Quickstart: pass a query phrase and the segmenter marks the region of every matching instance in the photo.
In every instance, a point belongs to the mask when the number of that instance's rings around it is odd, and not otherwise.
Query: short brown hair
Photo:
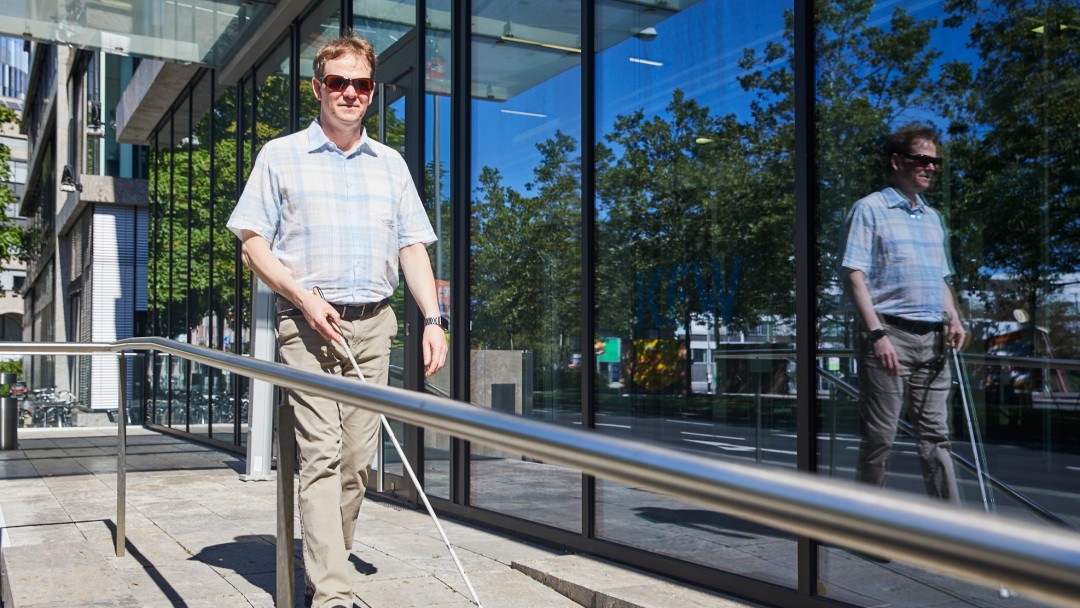
[[[345,54],[352,53],[367,61],[371,68],[371,75],[374,79],[376,64],[376,55],[373,45],[367,40],[356,35],[351,29],[343,35],[333,39],[328,42],[318,50],[313,60],[313,68],[316,79],[324,76],[325,65],[327,61],[339,58]]]
[[[915,141],[923,140],[930,142],[939,148],[939,134],[933,126],[922,123],[910,123],[897,129],[886,139],[884,164],[887,174],[892,172],[891,158],[893,154],[909,154]]]

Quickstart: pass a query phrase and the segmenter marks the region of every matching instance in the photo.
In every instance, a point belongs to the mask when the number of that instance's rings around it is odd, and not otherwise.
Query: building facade
[[[17,116],[22,114],[28,78],[28,63],[29,55],[24,40],[0,37],[0,103],[15,112]],[[24,263],[16,259],[4,260],[0,275],[0,340],[17,341],[22,340],[22,326],[23,306],[21,295],[25,285],[26,271]],[[16,121],[0,125],[0,145],[7,149],[7,186],[16,200],[20,199],[25,188],[27,169],[27,139]],[[17,224],[22,224],[17,202],[6,206],[3,213]]]
[[[39,236],[28,269],[24,295],[23,338],[29,341],[113,341],[145,332],[148,215],[146,148],[116,143],[112,112],[136,64],[134,59],[63,46],[35,43],[23,121],[28,143],[26,181],[19,212]],[[25,379],[32,387],[53,387],[76,395],[86,421],[105,420],[105,415],[95,416],[94,410],[114,409],[119,393],[116,361],[97,358],[30,358],[24,368]]]
[[[373,41],[379,54],[374,101],[364,124],[371,135],[403,152],[440,240],[430,251],[445,313],[451,318],[449,368],[427,380],[420,374],[416,307],[403,289],[392,303],[402,323],[392,360],[391,384],[536,419],[688,451],[711,459],[798,470],[837,480],[854,480],[859,437],[855,317],[843,300],[838,258],[845,215],[854,201],[884,186],[880,149],[891,130],[915,121],[937,126],[945,159],[926,198],[945,218],[961,314],[971,332],[951,399],[953,446],[964,507],[1076,528],[1080,523],[1080,396],[1080,312],[1074,284],[1080,264],[1080,107],[1077,103],[1080,6],[1073,0],[834,2],[687,0],[553,0],[549,2],[283,0],[231,8],[230,51],[200,61],[132,60],[53,46],[34,53],[25,123],[32,144],[23,213],[37,220],[47,241],[29,272],[25,321],[28,340],[107,340],[126,336],[89,296],[114,254],[120,279],[115,320],[130,312],[131,330],[250,356],[272,328],[254,304],[259,289],[240,262],[239,244],[224,224],[263,143],[307,127],[319,109],[311,93],[312,59],[318,45],[348,29]],[[397,425],[433,504],[451,514],[772,605],[997,606],[997,592],[904,565],[888,564],[639,489],[421,429]],[[161,356],[146,365],[145,425],[243,449],[254,393],[245,379]],[[116,176],[81,161],[92,148],[86,129],[94,60],[120,63],[118,96],[102,98],[106,136],[134,147]],[[922,472],[909,438],[901,436],[889,466],[888,487],[923,495]],[[376,488],[415,500],[389,453],[371,481]],[[40,378],[82,378],[59,361]],[[103,185],[88,193],[98,173],[113,185],[112,203]]]

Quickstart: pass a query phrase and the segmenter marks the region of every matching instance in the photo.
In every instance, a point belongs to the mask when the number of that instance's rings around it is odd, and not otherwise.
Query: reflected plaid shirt
[[[247,184],[226,226],[239,236],[247,229],[267,239],[273,252],[305,290],[318,285],[329,302],[344,304],[375,302],[391,296],[398,285],[399,250],[415,243],[432,244],[437,239],[404,160],[397,151],[371,139],[365,131],[357,147],[347,155],[329,141],[316,120],[306,130],[269,141],[258,155]]]
[[[921,197],[916,196],[917,207],[911,209],[907,198],[893,188],[887,188],[857,201],[849,213],[847,221],[847,236],[842,265],[845,269],[864,271],[871,299],[877,312],[918,321],[938,322],[945,318],[944,299],[945,279],[953,274],[946,232],[941,215],[926,205]]]

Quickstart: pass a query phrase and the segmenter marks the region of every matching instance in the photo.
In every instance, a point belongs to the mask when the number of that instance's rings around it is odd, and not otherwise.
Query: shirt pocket
[[[905,262],[914,258],[916,254],[912,242],[898,239],[887,236],[882,236],[879,240],[879,245],[882,258],[889,262]]]

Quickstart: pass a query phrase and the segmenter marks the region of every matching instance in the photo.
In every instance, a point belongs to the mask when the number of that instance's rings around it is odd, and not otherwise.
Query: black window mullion
[[[594,31],[596,23],[595,2],[581,1],[581,30],[582,34],[581,65],[581,114],[582,118],[581,147],[581,284],[582,302],[581,317],[582,373],[581,392],[582,422],[584,428],[594,429],[596,416],[595,398],[596,360],[595,350],[591,346],[596,333],[595,290],[595,227],[596,223],[594,170],[595,156],[595,42]],[[586,538],[592,538],[595,533],[595,519],[596,477],[582,473],[581,516],[582,535]]]
[[[472,153],[471,130],[471,76],[472,68],[471,35],[472,0],[455,0],[452,5],[451,37],[452,43],[451,84],[451,143],[455,167],[450,176],[453,208],[451,214],[451,324],[453,335],[451,343],[453,367],[451,371],[451,397],[458,401],[469,402],[471,393],[470,372],[470,346],[471,342],[470,319],[471,261],[470,254],[471,232],[471,163]],[[470,475],[469,442],[455,437],[452,441],[450,498],[453,503],[468,505]]]
[[[813,3],[794,2],[795,150],[795,223],[796,325],[796,346],[797,392],[796,422],[797,470],[813,473],[817,471],[817,411],[819,405],[815,396],[817,318],[815,268],[817,263],[815,210],[816,200],[814,155],[816,126],[814,108],[815,58],[813,20]],[[818,577],[818,543],[810,537],[799,536],[797,543],[798,594],[807,597],[815,595]]]

